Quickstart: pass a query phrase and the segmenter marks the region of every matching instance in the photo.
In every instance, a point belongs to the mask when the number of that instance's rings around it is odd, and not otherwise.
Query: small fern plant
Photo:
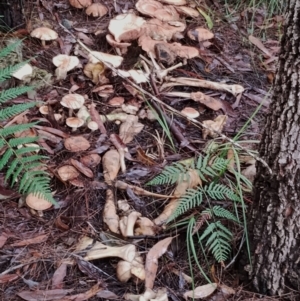
[[[8,122],[9,119],[27,110],[36,106],[37,102],[29,102],[21,104],[13,104],[8,102],[34,88],[30,86],[24,86],[22,87],[15,87],[0,91],[0,170],[5,170],[6,175],[5,180],[10,182],[12,186],[17,185],[19,193],[27,195],[31,193],[52,203],[55,203],[50,190],[50,179],[49,174],[45,171],[46,167],[43,161],[48,157],[36,153],[41,149],[31,144],[38,141],[38,137],[23,136],[18,134],[32,129],[36,122],[23,124],[11,125]],[[15,65],[6,67],[0,70],[0,85],[6,80],[11,78],[13,74],[28,62],[23,62]],[[16,48],[23,41],[17,41],[0,50],[0,59],[2,60]]]
[[[221,263],[228,259],[231,249],[231,243],[233,235],[229,229],[223,224],[221,220],[228,220],[240,224],[239,219],[232,213],[228,210],[218,205],[211,206],[212,201],[223,201],[225,205],[228,200],[235,203],[241,201],[240,198],[231,187],[225,184],[221,183],[222,176],[228,167],[229,160],[219,157],[214,158],[214,160],[209,153],[204,158],[201,154],[197,159],[175,163],[167,167],[158,175],[147,184],[150,185],[156,185],[173,184],[177,183],[189,176],[189,170],[193,169],[196,170],[203,184],[195,189],[190,189],[180,198],[178,206],[171,216],[168,221],[169,222],[177,218],[192,209],[204,207],[192,230],[193,234],[205,225],[206,227],[199,239],[199,243],[205,243],[205,245],[212,253],[216,260]]]

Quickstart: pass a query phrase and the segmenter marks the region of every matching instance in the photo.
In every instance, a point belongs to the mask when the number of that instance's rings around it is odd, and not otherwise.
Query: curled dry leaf
[[[89,178],[93,178],[94,176],[92,170],[91,170],[86,166],[80,162],[72,158],[71,157],[70,161],[73,166],[79,171],[85,175],[85,176]]]
[[[158,259],[165,253],[173,238],[174,237],[169,237],[160,241],[153,246],[149,251],[146,257],[145,270],[145,285],[146,289],[151,289],[153,288],[156,275],[158,267]]]
[[[192,298],[197,299],[201,298],[202,299],[207,297],[211,295],[217,288],[217,283],[212,283],[208,284],[196,287],[195,289],[184,293],[184,295],[183,295],[185,299]]]
[[[143,25],[146,21],[141,17],[139,17],[132,13],[128,13],[126,14],[121,14],[116,16],[115,18],[111,19],[108,28],[109,32],[113,35],[116,42],[127,41],[131,41],[136,39],[140,36],[142,27]]]
[[[75,289],[55,289],[51,290],[44,290],[28,291],[24,290],[16,294],[20,297],[25,300],[30,301],[39,301],[41,300],[46,301],[50,301],[62,299],[68,294],[72,292]]]
[[[84,156],[80,158],[80,162],[86,166],[90,168],[96,167],[101,161],[101,157],[97,154],[91,154]]]
[[[115,107],[119,107],[123,104],[125,100],[124,101],[124,97],[115,97],[111,99],[110,99],[108,103],[111,106]]]
[[[196,41],[201,42],[214,38],[214,34],[209,30],[201,27],[196,27],[198,28],[190,29],[187,33],[188,37],[192,40]]]
[[[127,144],[133,140],[134,136],[142,131],[144,127],[144,125],[138,122],[138,116],[130,115],[128,115],[128,117],[125,122],[122,123],[119,130],[119,135],[124,144]]]
[[[66,139],[64,143],[65,148],[72,152],[76,152],[83,151],[87,150],[90,146],[90,145],[89,141],[82,136],[73,136],[71,137]]]
[[[132,78],[137,84],[149,82],[149,76],[144,71],[140,70],[132,70],[134,69],[128,70],[120,70],[119,68],[118,73],[122,76],[128,78]]]
[[[102,83],[100,84],[104,84],[108,81],[107,80],[104,74],[105,70],[105,67],[103,63],[101,62],[97,62],[99,63],[87,63],[84,68],[84,73],[87,77],[91,79],[93,83],[97,84]]]
[[[119,172],[120,168],[120,159],[119,152],[115,149],[111,149],[105,153],[102,159],[103,169],[104,178],[106,183],[110,185],[111,185],[116,178]]]
[[[77,178],[79,176],[79,172],[71,165],[66,165],[59,168],[58,168],[57,172],[62,181],[68,181]]]
[[[118,55],[123,55],[127,53],[129,45],[130,47],[131,45],[131,43],[125,42],[117,42],[111,34],[107,34],[106,37],[107,42],[113,47],[115,48]]]
[[[187,6],[175,6],[175,9],[181,14],[183,14],[193,18],[197,18],[199,16],[199,12],[195,9]]]
[[[113,191],[111,189],[107,189],[106,192],[106,200],[105,205],[103,211],[103,220],[108,227],[110,231],[112,231],[114,233],[119,233],[119,217],[116,212],[116,209],[114,195]]]
[[[33,72],[33,69],[31,65],[27,63],[28,64],[23,65],[23,66],[13,73],[12,72],[12,76],[20,80],[22,80],[26,79],[26,78],[31,76]]]
[[[216,132],[222,133],[221,132],[228,118],[226,115],[220,115],[213,120],[209,120],[203,121],[203,124],[209,128],[203,128],[202,133],[204,139],[206,139],[208,135],[214,138],[218,136],[218,135]]]
[[[142,235],[153,236],[156,234],[155,231],[156,226],[155,225],[151,220],[145,217],[139,217],[136,222],[136,226],[135,231],[134,230],[135,235]]]

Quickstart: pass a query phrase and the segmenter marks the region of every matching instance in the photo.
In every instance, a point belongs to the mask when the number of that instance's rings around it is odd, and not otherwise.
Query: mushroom
[[[129,46],[131,46],[131,44],[130,43],[122,42],[117,42],[111,34],[107,34],[106,37],[107,42],[113,47],[114,47],[119,55],[126,54]]]
[[[85,121],[83,122],[88,122],[86,121],[90,120],[91,117],[89,112],[86,106],[83,105],[79,110],[76,115],[77,115],[77,117],[83,120]]]
[[[129,41],[137,39],[140,36],[142,27],[143,25],[146,21],[141,17],[139,17],[132,13],[129,13],[125,14],[121,14],[116,16],[115,18],[111,19],[108,28],[109,32],[114,36],[115,41],[119,42],[124,41]]]
[[[155,234],[154,228],[156,227],[154,223],[149,219],[145,217],[139,217],[136,222],[136,226],[135,231],[134,230],[135,235],[143,235],[154,236]]]
[[[65,165],[59,168],[58,168],[57,172],[62,181],[66,182],[66,181],[74,179],[78,177],[79,176],[79,172],[71,165]]]
[[[87,167],[92,168],[97,166],[101,161],[101,157],[97,154],[90,154],[85,156],[84,156],[80,158],[80,162],[87,166]]]
[[[80,8],[79,9],[91,6],[92,4],[92,0],[69,0],[70,5],[76,8]]]
[[[68,94],[63,97],[60,103],[63,106],[70,109],[80,109],[83,105],[85,101],[84,97],[82,95],[78,94]]]
[[[77,117],[70,117],[66,119],[66,122],[67,126],[71,127],[72,129],[72,131],[76,131],[76,129],[84,125],[85,121]]]
[[[40,27],[35,29],[30,33],[31,37],[37,38],[41,40],[42,42],[43,47],[45,47],[45,41],[47,41],[54,40],[58,38],[58,34],[53,30],[49,28],[45,27]]]
[[[94,3],[89,6],[88,7],[85,12],[86,12],[86,14],[90,16],[91,14],[94,17],[101,17],[107,14],[108,10],[107,7],[100,3]]]
[[[62,80],[66,78],[67,72],[75,68],[79,63],[79,59],[75,56],[71,56],[63,54],[60,54],[56,56],[52,59],[53,64],[58,68],[55,71],[56,76],[58,80]]]
[[[196,41],[201,42],[214,38],[214,34],[210,31],[206,29],[201,27],[196,27],[198,28],[190,29],[187,33],[188,37],[192,40]]]
[[[123,261],[119,261],[117,267],[116,274],[117,272],[117,278],[122,282],[126,282],[133,276],[134,276],[142,280],[145,280],[145,270],[142,257],[137,253],[133,261],[131,262]]]
[[[185,0],[160,0],[161,2],[172,5],[178,5],[178,6],[182,5],[186,5],[187,3],[187,1]]]
[[[136,246],[131,244],[119,247],[113,247],[107,246],[99,242],[96,242],[92,248],[88,250],[86,255],[83,260],[88,260],[86,261],[92,260],[110,257],[117,257],[122,259],[128,262],[132,262],[136,254]]]
[[[117,267],[116,271],[117,277],[120,282],[126,283],[131,277],[132,276],[131,271],[131,263],[126,261],[119,261],[117,265]]]
[[[12,76],[20,80],[24,80],[25,78],[30,76],[31,74],[32,76],[33,70],[33,69],[31,65],[27,63],[24,65],[19,69],[13,73],[12,72]]]
[[[46,105],[44,105],[39,108],[39,112],[44,115],[48,115],[49,113],[49,107]]]
[[[134,228],[136,221],[140,216],[141,218],[141,213],[137,212],[138,211],[134,211],[130,213],[127,218],[127,224],[126,226],[125,237],[134,236]]]
[[[114,67],[116,68],[120,66],[121,65],[123,61],[123,57],[109,54],[101,52],[95,51],[91,51],[88,56],[89,60],[89,62],[95,64],[100,62],[104,62],[110,64]]]
[[[111,99],[110,99],[108,103],[111,106],[116,107],[120,107],[124,102],[125,101],[123,97],[115,97]]]
[[[35,194],[31,193],[29,194],[28,194],[26,198],[26,202],[27,206],[31,208],[32,209],[39,211],[42,211],[50,208],[53,205],[48,201],[47,201],[44,199]]]
[[[178,12],[193,18],[197,18],[199,16],[199,12],[195,9],[187,6],[175,6],[175,8]]]
[[[99,129],[99,127],[97,123],[98,122],[92,121],[90,121],[87,125],[88,128],[92,131],[97,131],[95,130]]]
[[[87,150],[90,146],[90,145],[89,141],[82,136],[72,136],[66,139],[65,138],[64,144],[65,148],[72,152],[76,152],[83,151]]]
[[[196,118],[200,116],[199,112],[193,108],[189,107],[185,107],[181,112],[183,115],[187,117],[192,119]]]

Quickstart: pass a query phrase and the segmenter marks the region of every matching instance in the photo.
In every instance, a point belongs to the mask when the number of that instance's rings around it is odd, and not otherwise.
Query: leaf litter
[[[184,1],[142,1],[124,4],[117,2],[105,3],[73,0],[67,1],[40,1],[40,5],[26,3],[24,13],[33,12],[27,27],[29,33],[40,27],[52,28],[57,33],[52,40],[40,41],[34,38],[25,41],[24,57],[37,57],[31,62],[49,74],[48,87],[35,91],[37,99],[44,102],[42,106],[8,121],[7,125],[13,123],[18,124],[30,119],[41,121],[35,127],[40,137],[39,143],[49,154],[48,169],[52,176],[52,193],[62,207],[38,209],[37,214],[27,206],[18,206],[14,195],[1,185],[3,203],[9,219],[0,229],[1,252],[3,250],[4,274],[0,274],[0,282],[15,287],[15,294],[6,288],[4,292],[6,300],[16,300],[17,296],[25,300],[93,300],[97,298],[139,300],[179,300],[189,297],[202,298],[212,295],[211,300],[224,300],[227,290],[229,295],[236,293],[230,287],[226,290],[221,283],[200,285],[204,280],[195,267],[193,273],[197,286],[193,291],[189,281],[183,282],[183,290],[179,288],[182,275],[190,275],[183,239],[185,228],[175,232],[164,225],[178,204],[178,198],[190,188],[201,184],[200,177],[191,170],[189,179],[177,184],[174,191],[169,187],[151,189],[144,184],[171,161],[193,156],[220,132],[232,137],[268,91],[269,83],[263,76],[272,79],[278,48],[276,42],[259,40],[257,32],[247,38],[264,60],[251,66],[252,54],[237,36],[235,30],[213,21],[207,13],[209,9],[217,9],[204,4],[200,6]],[[26,274],[26,280],[39,284],[38,290],[28,290],[21,284]],[[253,180],[253,163],[249,159],[243,174]],[[188,106],[199,114],[187,118],[180,111]],[[21,254],[16,261],[9,260],[10,249]],[[207,126],[201,130],[193,123],[194,118]],[[176,269],[162,270],[165,262],[175,265]],[[33,82],[33,75],[28,74],[19,81]],[[125,198],[127,210],[123,210],[116,205]],[[237,15],[237,26],[243,26]],[[74,127],[69,126],[71,120],[76,122]],[[17,220],[20,221],[16,229],[13,223]],[[156,131],[159,139],[152,139]],[[157,96],[163,103],[156,103]],[[164,104],[172,107],[173,113]],[[90,127],[92,121],[97,127]],[[228,44],[228,34],[232,40]]]

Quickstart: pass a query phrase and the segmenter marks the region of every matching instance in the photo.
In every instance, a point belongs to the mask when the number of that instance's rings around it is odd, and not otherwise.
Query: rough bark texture
[[[300,13],[300,0],[289,0],[284,36],[282,37],[278,68],[274,86],[273,99],[267,119],[260,147],[260,156],[266,161],[273,171],[272,175],[260,164],[258,164],[257,177],[254,184],[255,190],[255,201],[250,224],[250,230],[253,236],[250,243],[254,248],[254,256],[252,276],[253,284],[258,291],[272,295],[282,294],[291,288],[300,291],[300,285],[300,149]]]
[[[23,0],[0,0],[0,31],[8,31],[12,29],[16,29],[20,27],[25,25],[24,18],[22,11],[23,7]]]

